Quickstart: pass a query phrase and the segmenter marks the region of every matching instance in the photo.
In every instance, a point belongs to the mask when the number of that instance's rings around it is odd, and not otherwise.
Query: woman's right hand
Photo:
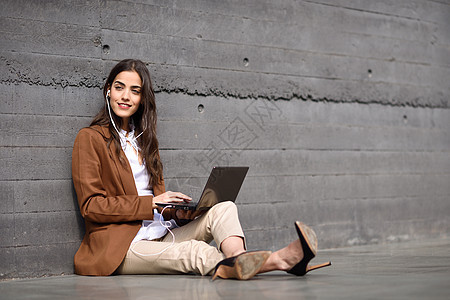
[[[187,203],[193,200],[192,199],[192,198],[182,193],[178,192],[166,191],[168,192],[166,192],[155,197],[153,197],[153,207],[156,208],[156,203],[167,203],[171,202],[176,203],[181,203],[185,202]]]

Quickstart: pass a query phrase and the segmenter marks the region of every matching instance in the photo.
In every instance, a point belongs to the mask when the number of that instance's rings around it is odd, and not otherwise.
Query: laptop
[[[221,202],[228,201],[236,202],[235,201],[248,171],[249,167],[214,167],[211,172],[207,181],[202,190],[200,184],[188,184],[186,189],[181,186],[179,187],[181,192],[190,196],[193,200],[187,203],[155,203],[160,207],[166,207],[187,210],[207,210],[216,204]]]

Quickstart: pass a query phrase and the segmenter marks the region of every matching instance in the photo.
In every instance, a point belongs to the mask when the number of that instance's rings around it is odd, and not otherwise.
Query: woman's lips
[[[119,108],[126,109],[130,108],[132,106],[127,104],[122,103],[118,103]]]

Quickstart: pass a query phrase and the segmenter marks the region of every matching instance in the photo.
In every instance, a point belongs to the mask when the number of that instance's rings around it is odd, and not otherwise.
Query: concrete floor
[[[281,272],[259,275],[248,281],[222,280],[210,281],[210,277],[204,277],[191,275],[175,276],[123,276],[101,277],[65,276],[0,282],[0,299],[129,299],[308,299],[450,299],[450,239],[408,242],[384,245],[364,246],[320,251],[314,262],[320,263],[329,259],[333,262],[333,266],[312,272],[303,277],[297,277]]]

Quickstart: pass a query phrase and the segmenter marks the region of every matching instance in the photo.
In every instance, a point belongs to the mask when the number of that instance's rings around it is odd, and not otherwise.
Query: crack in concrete
[[[203,86],[200,88],[196,87],[195,82],[189,83],[179,81],[184,87],[177,86],[172,78],[164,78],[164,74],[160,74],[163,75],[161,83],[154,85],[155,89],[155,93],[182,94],[198,97],[207,97],[211,96],[238,99],[263,99],[271,101],[291,101],[296,100],[318,102],[346,103],[369,104],[377,104],[394,107],[411,107],[434,108],[448,108],[448,101],[444,100],[433,102],[427,99],[416,98],[399,100],[393,99],[360,99],[350,96],[347,98],[342,98],[321,97],[315,96],[313,92],[306,92],[302,94],[291,90],[288,87],[282,88],[278,91],[273,87],[266,87],[266,91],[255,92],[253,88],[231,87],[227,88],[223,87],[213,87]],[[100,74],[82,72],[79,70],[70,71],[66,70],[71,75],[63,74],[59,77],[51,74],[45,74],[44,78],[29,67],[16,60],[11,60],[1,55],[0,60],[6,70],[0,78],[0,84],[19,84],[24,83],[29,85],[59,87],[64,88],[71,87],[95,88],[99,89],[103,88],[105,78],[99,76]],[[168,79],[170,79],[166,85],[165,81]],[[295,90],[302,88],[297,86]]]

